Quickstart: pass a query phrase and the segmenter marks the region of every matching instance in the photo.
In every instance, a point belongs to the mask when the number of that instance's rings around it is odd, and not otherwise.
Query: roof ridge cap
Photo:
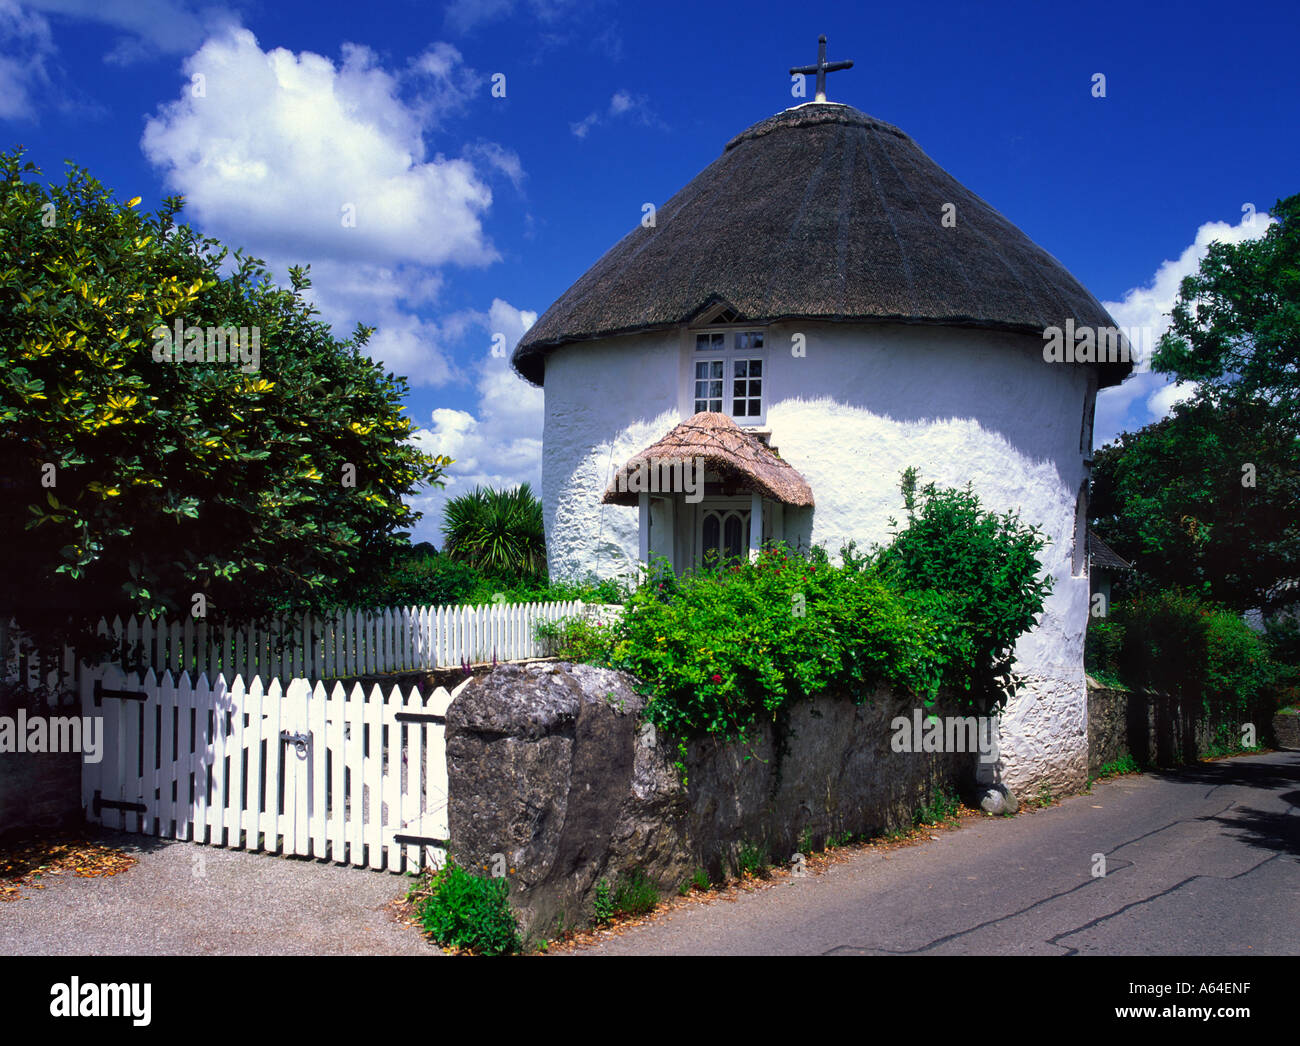
[[[835,102],[808,102],[784,110],[754,124],[731,139],[724,148],[724,154],[745,141],[759,138],[778,130],[816,126],[827,123],[837,123],[879,130],[910,142],[910,136],[897,127],[846,104]]]

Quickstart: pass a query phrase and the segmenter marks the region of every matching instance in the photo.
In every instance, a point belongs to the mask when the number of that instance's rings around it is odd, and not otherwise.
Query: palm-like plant
[[[471,492],[452,499],[446,505],[442,527],[445,554],[484,571],[516,577],[539,576],[545,571],[546,559],[542,504],[525,482],[516,488],[504,490],[476,488]]]

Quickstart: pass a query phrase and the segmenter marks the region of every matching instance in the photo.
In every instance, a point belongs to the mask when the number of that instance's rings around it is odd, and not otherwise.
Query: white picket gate
[[[103,757],[97,764],[83,763],[83,805],[90,820],[117,829],[213,845],[306,856],[389,872],[411,871],[443,862],[448,834],[444,721],[448,706],[467,680],[450,693],[441,686],[423,698],[415,687],[409,691],[335,687],[293,678],[286,689],[275,679],[264,689],[261,680],[190,678],[188,673],[127,675],[111,664],[84,671],[81,682],[82,714],[103,717]]]

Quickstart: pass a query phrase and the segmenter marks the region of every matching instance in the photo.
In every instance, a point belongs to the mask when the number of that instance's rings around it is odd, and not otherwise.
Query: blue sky
[[[27,146],[30,158],[54,175],[72,158],[120,193],[152,207],[169,192],[187,196],[186,220],[267,260],[281,277],[290,263],[312,263],[317,307],[345,335],[359,320],[378,326],[372,352],[411,381],[410,409],[425,445],[457,458],[448,490],[419,499],[429,514],[416,536],[433,540],[442,498],[477,483],[538,482],[542,393],[521,383],[490,350],[496,332],[511,346],[530,322],[640,219],[643,202],[662,202],[719,155],[726,141],[749,125],[794,103],[787,68],[815,60],[817,35],[828,35],[830,59],[853,58],[855,68],[830,76],[829,95],[901,127],[936,161],[1063,262],[1126,325],[1145,325],[1158,334],[1180,277],[1193,269],[1210,239],[1259,236],[1275,199],[1300,191],[1300,102],[1294,50],[1300,16],[1294,3],[1137,5],[1130,2],[961,4],[614,3],[603,0],[535,0],[211,3],[188,0],[0,0],[0,143]],[[1097,442],[1161,417],[1182,391],[1145,372],[1101,398]],[[1092,96],[1097,72],[1106,75],[1106,97]]]

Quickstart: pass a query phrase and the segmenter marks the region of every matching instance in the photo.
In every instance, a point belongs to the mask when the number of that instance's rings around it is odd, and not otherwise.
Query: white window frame
[[[743,427],[760,427],[766,425],[766,414],[770,397],[770,370],[767,326],[751,324],[730,324],[688,328],[685,333],[685,412],[688,416],[697,412],[696,380],[716,380],[715,378],[696,379],[696,364],[722,362],[723,366],[721,411]],[[758,400],[759,414],[738,416],[734,412],[734,382],[738,380],[746,381],[746,394],[743,398],[748,403],[754,398],[747,394],[750,380],[760,381]],[[763,369],[758,379],[735,377],[735,366],[738,361],[758,361]],[[697,349],[697,336],[722,336],[722,349]],[[763,340],[762,348],[738,348],[741,337],[748,334],[759,334]],[[700,397],[708,403],[713,397]]]

